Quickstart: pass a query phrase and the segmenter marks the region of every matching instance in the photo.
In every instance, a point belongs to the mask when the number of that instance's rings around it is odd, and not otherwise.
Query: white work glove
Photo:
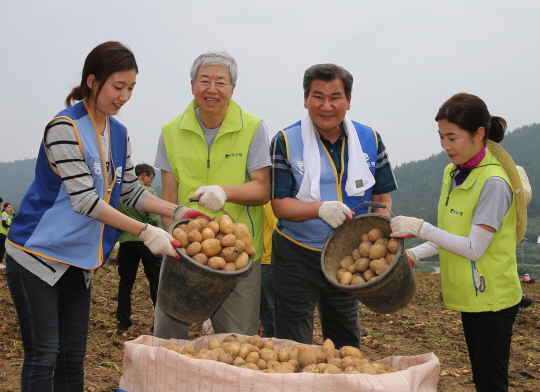
[[[419,260],[416,256],[411,250],[407,249],[405,251],[408,258],[408,260],[412,268],[416,267],[415,266],[419,261]]]
[[[401,216],[397,216],[391,220],[391,228],[392,232],[389,236],[400,238],[418,237],[420,233],[420,230],[424,222],[424,220],[412,217]]]
[[[202,186],[194,193],[194,197],[199,197],[200,195],[199,205],[210,210],[215,211],[222,209],[227,199],[227,196],[224,190],[220,186],[216,185],[212,185],[210,186]]]
[[[179,260],[179,256],[173,246],[174,245],[180,248],[180,243],[176,240],[167,232],[161,228],[146,224],[146,225],[139,234],[139,237],[143,239],[145,244],[150,250],[154,254],[163,254],[171,256]]]
[[[348,220],[352,219],[352,213],[348,206],[343,203],[339,201],[324,201],[319,208],[319,217],[327,223],[334,228],[339,227],[348,217]]]

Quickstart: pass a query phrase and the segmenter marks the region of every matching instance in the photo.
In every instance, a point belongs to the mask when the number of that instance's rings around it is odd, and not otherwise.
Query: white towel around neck
[[[318,133],[314,129],[313,122],[307,112],[301,121],[301,129],[303,145],[303,157],[305,170],[303,179],[296,198],[300,200],[308,202],[321,200],[320,195],[321,153],[319,150],[317,138]],[[345,187],[345,191],[349,197],[356,197],[363,196],[365,191],[370,188],[375,184],[375,180],[366,162],[362,148],[356,131],[349,117],[345,116],[344,121],[345,131],[348,137],[347,143],[348,153],[347,180]]]

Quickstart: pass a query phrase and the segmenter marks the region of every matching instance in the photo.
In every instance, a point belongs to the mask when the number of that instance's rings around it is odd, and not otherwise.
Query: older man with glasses
[[[252,267],[240,280],[211,318],[215,333],[238,333],[248,335],[256,334],[258,329],[261,274],[260,260],[263,250],[262,234],[264,218],[263,205],[270,199],[270,169],[269,140],[266,127],[261,119],[246,112],[232,99],[238,74],[236,61],[227,52],[208,52],[196,58],[191,69],[191,89],[194,99],[183,113],[162,127],[154,166],[161,169],[163,192],[162,198],[170,201],[175,200],[182,204],[188,202],[191,197],[200,197],[199,204],[201,210],[211,217],[220,216],[222,208],[237,222],[244,222],[251,231],[256,252]],[[191,324],[182,322],[165,313],[158,304],[155,314],[155,335],[161,338],[174,338],[187,339]],[[170,223],[168,217],[161,217],[167,229]]]

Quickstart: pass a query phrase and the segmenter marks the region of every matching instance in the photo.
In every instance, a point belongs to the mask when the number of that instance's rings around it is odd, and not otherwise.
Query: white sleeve
[[[411,249],[408,250],[410,251],[415,255],[418,260],[432,256],[438,254],[439,250],[439,246],[433,243],[433,242],[428,241]]]
[[[431,223],[424,222],[420,230],[419,237],[427,240],[446,250],[473,261],[476,261],[483,256],[495,234],[488,231],[477,225],[472,225],[470,232],[469,237],[460,236],[449,233],[430,224]],[[413,251],[416,256],[417,254]]]

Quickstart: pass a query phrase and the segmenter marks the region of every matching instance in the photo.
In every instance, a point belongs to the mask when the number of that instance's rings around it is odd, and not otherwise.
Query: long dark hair
[[[458,93],[450,98],[440,107],[434,121],[445,120],[456,125],[460,128],[469,132],[471,136],[474,136],[479,128],[482,127],[485,129],[484,143],[487,139],[500,143],[504,138],[507,127],[507,124],[504,118],[496,116],[491,116],[486,105],[483,100],[474,95],[465,93]]]
[[[65,102],[66,107],[70,107],[77,101],[91,98],[95,101],[99,95],[100,91],[110,75],[118,72],[132,70],[138,73],[138,67],[133,52],[129,48],[118,42],[114,41],[109,41],[96,46],[87,56],[84,65],[80,85],[73,88],[70,94],[66,97]],[[95,95],[87,83],[88,76],[93,74],[98,85]]]

